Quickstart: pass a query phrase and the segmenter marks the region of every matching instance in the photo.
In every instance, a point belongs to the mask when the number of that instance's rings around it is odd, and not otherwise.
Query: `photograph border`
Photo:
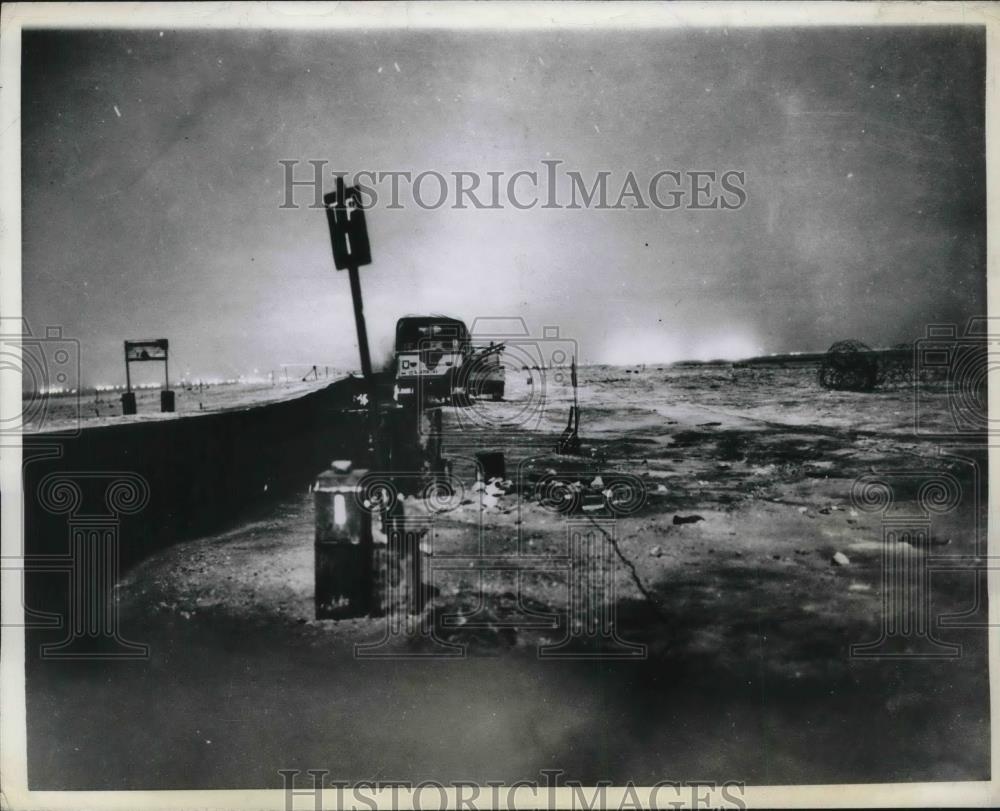
[[[581,30],[675,29],[689,27],[763,28],[768,27],[980,25],[986,28],[986,113],[987,239],[987,314],[1000,313],[993,276],[998,269],[997,211],[999,207],[997,150],[997,62],[1000,46],[1000,3],[745,2],[741,3],[499,2],[351,3],[211,3],[14,3],[3,5],[0,26],[0,265],[0,317],[21,318],[21,31],[29,28],[300,30],[422,29]],[[2,532],[0,578],[0,806],[16,809],[177,809],[286,808],[284,790],[142,791],[29,791],[27,785],[24,618],[20,597],[23,573],[22,442],[16,434],[0,440],[0,528]],[[1000,690],[997,685],[1000,638],[992,631],[989,636],[991,744],[990,781],[792,786],[747,786],[742,796],[749,807],[995,806],[1000,802],[1000,744],[994,736],[1000,724]],[[570,790],[521,787],[503,796],[509,807],[570,807]],[[995,445],[989,445],[989,556],[1000,556],[1000,473]],[[0,387],[0,420],[16,420],[21,409],[19,372],[4,370]],[[988,571],[989,622],[1000,627],[1000,568]],[[989,386],[990,417],[1000,417],[1000,382],[992,375]],[[627,796],[624,787],[606,790],[607,804],[617,807]],[[313,796],[294,796],[294,808],[314,809]],[[389,808],[394,795],[387,788],[377,795],[378,808]],[[634,794],[646,806],[651,789],[637,789]],[[399,790],[394,797],[406,807],[409,791]],[[659,802],[673,800],[668,789],[659,790]],[[487,807],[488,790],[472,806]],[[677,792],[678,799],[690,803],[690,790]],[[423,796],[438,808],[437,791]],[[328,791],[323,803],[334,803],[333,791]],[[446,790],[453,805],[456,789]],[[717,790],[708,803],[719,804]]]

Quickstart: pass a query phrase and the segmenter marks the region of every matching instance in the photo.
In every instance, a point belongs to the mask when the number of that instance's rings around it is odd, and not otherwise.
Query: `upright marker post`
[[[136,397],[131,387],[129,349],[129,341],[124,341],[125,357],[126,379],[127,388],[126,392],[122,394],[121,401],[123,415],[134,415],[137,411]]]
[[[359,347],[362,375],[371,384],[372,371],[360,285],[359,272],[357,265],[351,264],[348,269]]]
[[[371,263],[371,254],[364,213],[360,198],[359,186],[345,187],[343,176],[338,176],[335,191],[324,196],[335,266],[337,270],[347,269],[349,276],[362,372],[368,399],[370,434],[368,443],[374,469],[379,466],[377,427],[378,414],[376,399],[377,393],[372,369],[360,286],[359,267]]]

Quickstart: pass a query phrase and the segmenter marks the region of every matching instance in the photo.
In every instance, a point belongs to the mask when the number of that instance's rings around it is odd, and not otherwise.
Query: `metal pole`
[[[371,384],[372,371],[363,306],[361,295],[359,274],[357,266],[352,265],[348,267],[357,333],[362,372],[365,379]]]
[[[130,367],[129,362],[127,344],[127,340],[124,345],[125,347],[125,360],[126,370],[127,388],[127,392],[131,392],[130,373]]]
[[[382,462],[379,449],[378,432],[378,416],[377,391],[371,363],[358,269],[354,264],[348,267],[362,371],[368,398],[369,424],[368,451],[370,455],[372,468],[379,469]]]

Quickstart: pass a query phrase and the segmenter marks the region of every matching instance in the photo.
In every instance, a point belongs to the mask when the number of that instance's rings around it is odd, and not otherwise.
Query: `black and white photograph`
[[[3,533],[0,802],[13,809],[48,808],[622,808],[997,804],[989,657],[997,657],[996,562],[990,539],[1000,320],[988,304],[988,110],[995,116],[996,4],[760,3],[419,3],[9,4],[3,8],[0,446]]]

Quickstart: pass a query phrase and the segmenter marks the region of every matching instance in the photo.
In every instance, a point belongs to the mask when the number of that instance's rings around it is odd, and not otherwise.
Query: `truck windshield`
[[[467,341],[467,332],[461,323],[448,322],[442,323],[402,321],[397,325],[396,342],[396,350],[400,351],[433,350],[433,349],[459,351]]]

